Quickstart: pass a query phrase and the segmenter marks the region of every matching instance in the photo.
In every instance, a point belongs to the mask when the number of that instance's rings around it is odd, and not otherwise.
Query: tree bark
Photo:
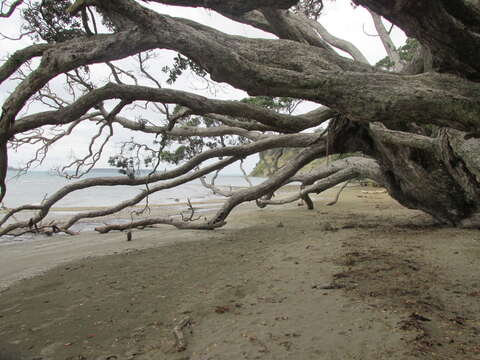
[[[321,155],[327,143],[327,154],[363,152],[380,170],[370,175],[381,179],[391,195],[405,206],[425,211],[444,223],[458,225],[477,216],[480,200],[480,143],[478,139],[480,131],[480,8],[478,1],[456,0],[353,0],[358,4],[387,19],[417,39],[421,46],[414,59],[401,73],[387,72],[369,65],[358,49],[333,37],[313,20],[286,10],[297,2],[293,0],[208,0],[151,0],[159,3],[207,8],[277,35],[279,39],[256,39],[230,35],[192,21],[160,14],[134,0],[77,0],[69,10],[73,13],[93,5],[114,29],[114,33],[76,38],[65,42],[31,46],[16,53],[0,67],[0,84],[9,78],[33,57],[40,57],[39,66],[22,79],[2,105],[0,120],[0,201],[5,193],[5,179],[8,162],[7,142],[22,134],[49,125],[71,125],[86,120],[97,120],[102,129],[115,123],[131,130],[166,136],[192,136],[196,137],[237,135],[252,143],[235,146],[222,145],[218,149],[200,152],[175,170],[147,178],[89,179],[69,185],[47,198],[41,207],[23,206],[12,212],[33,208],[39,211],[31,221],[40,222],[54,203],[70,192],[91,186],[144,184],[167,178],[180,177],[210,158],[224,156],[242,157],[256,152],[285,146],[305,148],[295,161],[279,169],[265,183],[234,193],[209,225],[220,224],[237,204],[267,196],[292,178],[301,166]],[[122,84],[112,62],[153,49],[167,49],[177,51],[196,63],[216,81],[225,82],[252,95],[278,96],[309,100],[319,104],[318,110],[298,116],[284,115],[242,102],[213,100],[193,94],[157,87]],[[53,110],[20,117],[21,110],[57,76],[96,63],[108,63],[117,83],[98,87],[83,84],[87,92],[68,103],[60,105]],[[158,126],[126,119],[119,115],[124,106],[136,101],[183,105],[188,115],[197,114],[223,123],[224,127],[179,128],[169,116],[167,126]],[[356,174],[352,169],[329,174],[319,171],[314,183],[306,181],[304,196],[312,189],[319,189]],[[318,126],[332,117],[327,139],[315,134],[291,134]],[[385,42],[388,50],[400,68],[401,60],[391,42]],[[120,102],[108,113],[103,102],[116,98]],[[386,41],[388,36],[379,17],[375,17],[377,27]],[[344,49],[353,59],[342,57],[332,47]],[[290,135],[271,135],[270,131]]]
[[[456,226],[461,224],[465,219],[474,218],[479,211],[480,201],[480,161],[476,151],[480,150],[480,141],[472,138],[468,144],[464,139],[465,133],[449,129],[436,129],[432,136],[417,135],[397,130],[389,130],[374,124],[368,126],[340,117],[331,126],[330,151],[342,153],[360,151],[376,159],[380,166],[384,179],[383,184],[393,198],[406,207],[427,212],[440,222]],[[344,141],[347,137],[351,141]]]

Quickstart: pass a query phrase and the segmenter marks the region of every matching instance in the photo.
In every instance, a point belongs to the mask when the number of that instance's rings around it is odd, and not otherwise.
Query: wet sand
[[[213,231],[181,231],[165,227],[135,231],[133,241],[128,243],[123,232],[100,235],[88,233],[75,237],[62,237],[0,247],[0,353],[0,359],[189,359],[193,360],[242,359],[480,359],[480,235],[478,231],[439,227],[424,213],[403,208],[378,189],[346,188],[338,204],[328,207],[325,200],[318,200],[314,211],[295,205],[262,209],[247,205],[233,214],[224,228]],[[185,338],[185,348],[182,352],[172,331],[176,328]]]

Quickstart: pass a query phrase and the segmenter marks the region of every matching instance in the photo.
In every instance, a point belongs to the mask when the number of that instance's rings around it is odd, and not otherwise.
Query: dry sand
[[[219,360],[224,359],[359,359],[480,359],[480,232],[439,227],[425,214],[403,208],[384,194],[362,192],[366,188],[348,188],[337,205],[328,207],[320,200],[313,211],[294,205],[278,208],[255,209],[247,206],[233,214],[225,228],[212,231],[180,231],[165,227],[134,232],[134,241],[126,242],[123,233],[58,238],[0,247],[0,359],[111,359]],[[186,349],[181,352],[172,330],[183,320],[187,324],[181,331],[186,341]],[[39,276],[17,281],[41,272]]]

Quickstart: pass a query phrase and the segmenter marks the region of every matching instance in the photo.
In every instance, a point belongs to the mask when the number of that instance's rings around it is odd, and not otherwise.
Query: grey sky
[[[373,24],[367,11],[360,7],[354,9],[350,4],[350,0],[338,0],[334,2],[328,2],[320,21],[332,34],[350,41],[357,45],[371,63],[375,63],[386,55],[381,43],[377,37],[365,35],[375,33]],[[252,27],[234,22],[214,12],[209,10],[167,6],[156,4],[148,5],[160,12],[175,16],[187,18],[215,28],[230,34],[252,37],[262,37],[273,38],[273,36]],[[60,165],[75,156],[80,156],[85,153],[90,137],[95,131],[95,125],[91,123],[80,124],[73,134],[53,147],[41,168],[52,168]],[[212,86],[191,74],[185,74],[175,83],[174,88],[197,93],[205,96],[226,99],[240,99],[247,96],[245,92],[237,90],[226,84]],[[105,149],[104,156],[99,163],[99,167],[107,167],[108,156],[117,152],[120,143],[131,138],[132,133],[118,127],[115,131],[115,136]],[[10,53],[31,43],[27,37],[20,41],[0,40],[0,55],[3,59]],[[20,166],[32,157],[34,147],[25,147],[20,151],[10,153],[10,165],[15,166]],[[166,76],[157,70],[170,63],[175,54],[170,51],[159,51],[159,58],[151,68],[164,81]],[[16,16],[9,19],[0,19],[2,32],[9,35],[14,36],[19,26],[20,18]],[[98,65],[93,67],[92,76],[100,83],[108,81],[106,66]],[[15,85],[15,80],[0,85],[0,102],[4,100]],[[62,77],[51,82],[53,88],[60,94],[66,94]],[[406,39],[401,31],[394,29],[392,36],[397,45],[401,45]],[[136,141],[145,141],[151,145],[152,136],[134,134]],[[246,160],[246,169],[252,169],[258,158],[254,156]],[[116,62],[128,68],[132,67],[134,60],[128,59]],[[316,104],[306,104],[299,108],[300,112],[307,111],[319,105]],[[25,113],[42,110],[41,106],[35,105],[25,109]],[[160,115],[150,112],[141,115],[153,120]],[[125,111],[123,115],[131,117],[139,116],[136,111]],[[234,173],[238,172],[238,166],[233,166],[225,172]]]

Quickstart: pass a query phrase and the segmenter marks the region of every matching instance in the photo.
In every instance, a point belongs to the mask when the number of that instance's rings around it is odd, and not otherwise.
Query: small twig
[[[182,217],[182,221],[187,222],[191,222],[199,220],[201,217],[201,216],[194,218],[195,213],[195,209],[191,203],[190,199],[188,198],[187,197],[187,202],[188,208],[190,212],[190,214],[187,218],[183,213],[180,213],[181,217]]]
[[[30,219],[29,224],[29,229],[15,233],[10,233],[9,235],[16,237],[22,236],[29,233],[36,234],[38,235],[43,234],[49,236],[59,233],[64,233],[70,235],[78,235],[78,233],[67,229],[61,228],[57,224],[40,225],[40,227]]]
[[[211,190],[213,194],[218,195],[216,194],[226,197],[230,197],[234,194],[231,187],[229,191],[228,190],[224,190],[219,187],[215,185],[216,178],[217,178],[220,171],[221,170],[217,170],[214,174],[210,182],[211,183],[207,183],[206,178],[205,176],[201,177],[200,178],[201,184],[208,189]],[[199,170],[199,167],[196,168]]]
[[[242,171],[244,178],[247,182],[249,185],[249,187],[252,187],[253,185],[250,179],[249,178],[248,174],[246,172],[243,167],[243,158],[240,162],[240,170]]]

